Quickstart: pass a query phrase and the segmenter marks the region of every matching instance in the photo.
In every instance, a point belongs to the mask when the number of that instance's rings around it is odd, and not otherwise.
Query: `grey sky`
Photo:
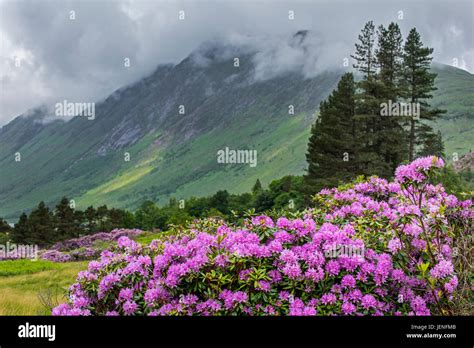
[[[474,0],[456,0],[392,1],[388,0],[358,1],[174,1],[85,0],[80,1],[0,0],[0,94],[0,126],[32,107],[65,99],[72,101],[97,101],[122,86],[130,83],[148,74],[160,63],[178,62],[205,41],[217,38],[233,43],[252,45],[260,51],[257,63],[257,75],[262,78],[297,67],[309,76],[333,65],[338,65],[353,52],[353,46],[364,23],[373,19],[376,25],[397,21],[404,35],[414,26],[420,31],[424,44],[434,48],[435,61],[452,65],[457,60],[458,67],[474,72],[473,16]],[[316,34],[310,42],[310,55],[304,55],[292,48],[287,38],[300,29],[312,30]],[[185,10],[185,20],[179,20],[179,10]],[[287,19],[290,9],[296,14],[294,20]],[[124,58],[130,58],[131,67],[124,67]],[[71,11],[75,11],[75,20],[70,19]]]

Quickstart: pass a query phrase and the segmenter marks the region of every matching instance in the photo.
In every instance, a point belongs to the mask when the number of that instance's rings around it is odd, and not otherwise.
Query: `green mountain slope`
[[[249,191],[258,177],[264,185],[276,178],[289,174],[302,174],[305,168],[305,152],[310,127],[319,104],[336,85],[343,71],[329,71],[308,79],[296,72],[281,74],[268,80],[255,80],[253,53],[240,54],[240,67],[234,67],[232,58],[221,56],[222,47],[212,46],[199,54],[207,59],[205,65],[199,62],[194,53],[177,65],[161,66],[150,76],[113,94],[96,105],[96,118],[92,120],[78,116],[67,122],[60,120],[45,122],[52,113],[42,107],[27,116],[19,117],[0,129],[0,215],[13,221],[22,211],[30,209],[42,200],[51,205],[64,195],[74,199],[78,207],[106,204],[111,206],[133,209],[146,199],[151,199],[163,205],[171,196],[179,199],[194,196],[208,195],[222,188],[236,193]],[[472,135],[474,76],[461,70],[436,65],[433,69],[440,74],[434,104],[449,111],[437,125],[447,140],[448,150],[457,149],[460,154],[468,152],[470,146],[468,136]],[[257,167],[246,164],[221,164],[217,162],[217,152],[226,147],[237,150],[257,150]],[[456,129],[461,121],[467,136],[459,136]],[[21,153],[21,162],[15,162],[15,152]],[[185,106],[185,115],[179,114],[180,104]],[[288,113],[290,104],[294,106],[294,115]],[[128,154],[131,161],[124,161]]]
[[[79,208],[92,204],[107,204],[119,207],[133,208],[147,198],[163,203],[171,196],[181,198],[212,193],[218,189],[228,189],[233,192],[247,191],[258,177],[265,183],[282,175],[303,172],[305,164],[301,149],[305,148],[310,124],[320,101],[328,95],[340,76],[340,72],[328,72],[307,80],[300,74],[289,73],[267,80],[255,80],[251,53],[240,54],[241,67],[233,67],[233,59],[219,57],[220,47],[208,47],[205,52],[208,64],[198,64],[192,55],[176,66],[161,66],[149,77],[112,95],[96,106],[96,118],[92,120],[78,116],[68,122],[56,121],[46,124],[42,120],[51,116],[46,109],[40,109],[31,115],[18,118],[0,130],[0,166],[1,170],[0,215],[11,219],[24,210],[31,208],[41,200],[53,205],[63,194],[75,199]],[[237,150],[257,150],[258,163],[255,168],[246,164],[217,164],[217,151],[226,147]],[[21,153],[21,162],[14,162],[14,152]],[[178,114],[179,105],[185,105],[185,115]],[[295,114],[289,114],[289,104],[294,106]],[[127,152],[131,161],[124,161]]]
[[[474,149],[473,145],[474,141],[474,75],[464,70],[459,69],[450,66],[438,64],[434,64],[433,69],[438,75],[436,81],[436,85],[438,90],[433,93],[433,106],[447,110],[446,114],[434,124],[434,128],[438,130],[442,133],[445,146],[445,153],[449,161],[452,160],[454,152],[458,154],[458,157]]]

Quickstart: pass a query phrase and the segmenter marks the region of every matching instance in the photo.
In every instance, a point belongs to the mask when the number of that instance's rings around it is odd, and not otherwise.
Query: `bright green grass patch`
[[[42,260],[18,259],[20,260],[12,260],[0,261],[0,277],[10,276],[35,273],[43,271],[50,270],[58,268],[58,264],[50,261]]]
[[[0,277],[0,315],[51,315],[51,310],[47,307],[55,306],[65,301],[65,295],[69,286],[74,282],[79,271],[87,269],[88,260],[84,262],[79,262],[57,263],[53,269],[46,270],[35,273],[17,275],[5,277]],[[32,264],[36,263],[29,261]]]
[[[116,245],[116,241],[111,241],[97,240],[93,242],[93,248],[96,249],[103,250],[111,248],[114,245]]]
[[[138,243],[145,246],[150,244],[153,240],[160,239],[167,236],[171,235],[175,232],[169,231],[165,232],[157,232],[159,233],[146,232],[134,238],[133,239]]]

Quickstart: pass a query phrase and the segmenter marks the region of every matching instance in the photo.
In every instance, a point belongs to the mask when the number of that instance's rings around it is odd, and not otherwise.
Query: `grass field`
[[[64,296],[69,286],[74,282],[79,271],[87,269],[88,261],[76,262],[58,263],[42,260],[30,261],[32,260],[24,260],[4,261],[0,261],[0,315],[50,315],[51,312],[47,305],[56,305],[66,300]],[[149,232],[135,238],[137,242],[143,245],[149,244],[152,240],[168,234],[169,233],[149,233]],[[112,245],[109,241],[108,248]]]
[[[0,269],[13,267],[15,263],[18,263],[18,269],[23,269],[23,274],[9,275],[0,275],[0,315],[51,315],[50,311],[42,302],[41,297],[51,304],[55,305],[64,301],[64,295],[69,285],[73,283],[79,271],[86,269],[88,262],[79,262],[57,263],[47,269],[43,270],[35,266],[36,262],[43,262],[41,261],[17,260],[19,261],[4,261],[0,262]],[[9,266],[2,266],[6,262],[11,262]],[[30,270],[25,263],[30,263]]]
[[[23,259],[19,260],[8,260],[0,262],[0,277],[37,273],[38,272],[56,269],[58,268],[58,264],[50,261],[42,260],[36,260]]]

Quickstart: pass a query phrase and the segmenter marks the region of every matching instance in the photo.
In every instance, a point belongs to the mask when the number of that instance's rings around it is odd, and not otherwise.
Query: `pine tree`
[[[93,206],[89,206],[84,212],[84,217],[86,224],[86,230],[87,234],[91,234],[97,231],[97,227],[96,220],[97,216],[96,211]]]
[[[311,129],[311,135],[309,140],[306,158],[309,165],[307,173],[305,177],[306,184],[315,192],[325,186],[335,186],[341,181],[347,180],[355,176],[357,163],[355,151],[355,125],[353,120],[355,108],[355,85],[352,73],[348,73],[343,75],[336,88],[326,101],[323,101],[320,106],[320,115]]]
[[[255,195],[256,195],[260,192],[262,191],[262,187],[261,183],[259,179],[257,179],[255,184],[254,185],[252,189],[252,193]]]
[[[361,73],[362,79],[357,83],[356,106],[356,116],[354,117],[355,143],[358,147],[357,154],[357,162],[362,174],[368,175],[377,174],[382,176],[390,172],[390,166],[383,159],[380,154],[380,139],[378,135],[380,117],[380,109],[382,85],[377,76],[376,37],[375,27],[372,21],[367,22],[359,36],[359,42],[355,44],[356,50],[355,54],[350,56],[357,62],[353,66]]]
[[[376,58],[378,70],[380,109],[383,102],[387,105],[390,103],[394,104],[399,102],[399,98],[402,93],[400,83],[403,63],[402,36],[398,25],[392,22],[386,29],[381,25],[378,30],[378,46],[376,50]],[[384,162],[389,165],[389,171],[381,174],[384,176],[391,176],[399,164],[405,160],[408,156],[408,150],[406,138],[406,131],[403,126],[404,121],[404,117],[389,114],[384,116],[379,113],[377,118],[376,137],[376,145],[381,158]]]
[[[18,221],[14,226],[13,230],[11,234],[11,238],[14,243],[21,244],[27,244],[31,243],[31,239],[30,241],[31,235],[29,227],[28,218],[28,217],[26,213],[22,213]]]
[[[111,225],[109,221],[108,214],[108,209],[107,205],[102,205],[104,206],[99,206],[96,211],[96,216],[98,223],[97,222],[97,227],[99,231],[106,232],[111,230]]]
[[[79,236],[79,228],[74,209],[71,208],[69,200],[64,196],[56,207],[55,212],[55,218],[56,234],[55,238],[56,240],[73,238]]]
[[[8,233],[12,231],[12,227],[9,225],[7,221],[2,218],[0,218],[0,233]]]
[[[374,54],[375,50],[375,27],[372,21],[368,21],[365,25],[360,35],[358,36],[359,42],[355,44],[356,50],[355,54],[350,56],[357,62],[353,66],[363,74],[364,80],[368,80],[372,78],[376,71],[375,64],[375,58]]]
[[[403,63],[402,36],[398,24],[391,22],[387,29],[382,25],[379,26],[377,34],[378,43],[376,51],[376,59],[378,70],[378,76],[380,80],[384,84],[383,89],[383,96],[396,98],[400,95],[399,90],[399,84],[401,77]]]
[[[87,232],[85,228],[85,212],[84,212],[80,210],[74,210],[74,228],[75,226],[74,234],[77,238],[88,233]]]
[[[437,109],[431,110],[427,100],[432,97],[431,92],[435,90],[434,82],[437,75],[430,72],[430,65],[432,58],[433,48],[424,47],[419,34],[415,28],[411,29],[404,45],[403,64],[403,75],[404,97],[411,103],[420,103],[420,113],[419,117],[412,117],[409,126],[409,161],[413,161],[416,151],[416,145],[423,141],[421,138],[426,138],[432,132],[432,128],[420,122],[420,120],[434,120],[441,115],[444,111]]]
[[[54,241],[55,234],[54,231],[53,216],[50,210],[42,200],[36,209],[32,211],[28,219],[29,230],[30,234],[29,242],[43,246],[47,245]]]
[[[211,208],[215,208],[224,214],[228,214],[230,213],[229,206],[229,195],[228,191],[224,190],[218,190],[210,199],[210,204],[209,204]]]
[[[125,211],[120,209],[113,208],[108,211],[108,215],[112,229],[117,228],[119,228],[123,227],[125,216]]]
[[[267,190],[263,190],[255,197],[254,204],[253,204],[256,211],[257,212],[262,212],[273,208],[274,204],[273,198],[271,193]]]

